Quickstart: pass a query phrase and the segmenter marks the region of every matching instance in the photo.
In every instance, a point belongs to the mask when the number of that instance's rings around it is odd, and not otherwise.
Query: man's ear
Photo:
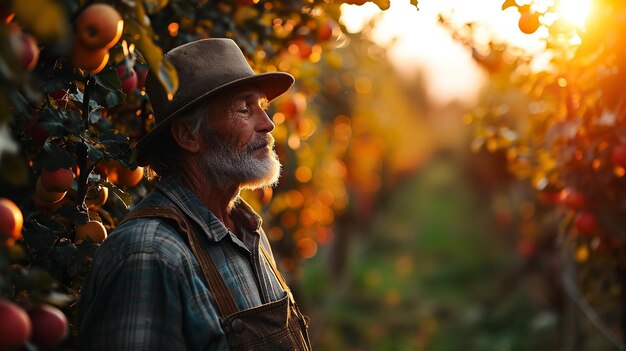
[[[201,147],[200,133],[193,133],[192,128],[189,123],[185,123],[180,121],[173,121],[170,126],[172,136],[175,141],[182,149],[191,153],[196,153],[200,151]]]

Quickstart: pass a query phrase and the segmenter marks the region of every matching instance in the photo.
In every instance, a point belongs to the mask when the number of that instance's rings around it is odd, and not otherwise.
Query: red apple
[[[87,196],[85,200],[85,204],[90,208],[96,208],[105,204],[108,199],[108,188],[106,187],[98,186],[98,187],[90,189],[87,194]]]
[[[98,163],[95,167],[93,171],[96,174],[100,175],[103,179],[107,179],[108,175],[108,168],[102,163]]]
[[[278,106],[278,111],[284,113],[285,117],[287,120],[291,119],[299,113],[299,110],[298,106],[293,98],[289,97],[285,97],[285,98],[281,100]]]
[[[37,123],[37,118],[33,118],[28,122],[26,127],[26,131],[31,137],[34,142],[38,145],[43,145],[46,141],[49,136],[49,134],[47,130]]]
[[[611,153],[610,158],[614,165],[626,168],[626,145],[616,145],[611,151]]]
[[[551,205],[558,204],[561,200],[562,192],[560,191],[553,191],[543,190],[545,191],[540,191],[538,194],[538,198],[540,202],[547,205]]]
[[[96,220],[91,220],[84,224],[80,225],[76,228],[76,240],[89,240],[95,243],[102,243],[106,239],[107,235],[107,231],[103,224]]]
[[[32,327],[31,322],[27,314],[21,307],[14,303],[7,300],[0,299],[0,350],[17,350],[22,348],[31,335]]]
[[[95,74],[99,73],[106,65],[109,59],[109,53],[108,49],[90,49],[84,46],[79,41],[75,41],[70,54],[70,60],[74,66],[90,72],[90,73]]]
[[[68,168],[58,168],[60,169],[52,170],[44,169],[41,174],[41,179],[43,187],[47,190],[51,192],[64,192],[68,191],[71,187],[72,183],[74,179],[74,174],[72,170]]]
[[[563,200],[563,204],[569,208],[571,209],[578,210],[583,209],[586,205],[587,201],[586,196],[581,192],[575,191],[571,191],[566,194],[564,199]]]
[[[328,19],[318,27],[317,36],[318,40],[322,42],[330,40],[334,37],[339,30],[339,28],[336,22],[330,19]]]
[[[12,201],[6,198],[0,198],[0,236],[3,237],[8,238],[8,241],[12,242],[21,238],[22,237],[23,217],[22,213],[18,206]]]
[[[42,183],[42,178],[41,176],[37,178],[35,189],[35,195],[40,201],[51,203],[55,203],[61,201],[68,192],[53,192],[46,190]]]
[[[29,34],[23,32],[17,24],[14,23],[10,25],[10,40],[11,46],[18,58],[22,66],[29,71],[33,70],[38,62],[40,50],[34,37]]]
[[[145,86],[145,81],[147,76],[148,70],[147,68],[140,66],[136,65],[134,68],[137,75],[137,87],[141,89]]]
[[[298,47],[298,51],[299,55],[302,59],[305,59],[309,57],[312,53],[312,45],[306,40],[302,38],[296,38],[293,43]]]
[[[575,219],[574,225],[580,234],[585,235],[592,235],[596,231],[597,225],[596,217],[592,212],[588,211],[583,211],[578,213]]]
[[[137,88],[138,84],[138,77],[134,69],[132,68],[128,72],[128,65],[124,64],[119,65],[116,70],[119,79],[121,83],[123,92],[128,95],[133,92]]]
[[[32,341],[43,349],[51,349],[61,343],[68,334],[68,321],[64,313],[57,308],[49,305],[41,305],[29,311],[30,319],[32,323]]]
[[[101,49],[108,49],[114,46],[121,37],[123,30],[123,20],[118,12],[108,4],[96,3],[88,6],[77,16],[75,23],[75,28],[77,37],[81,44],[87,48],[92,50]]]

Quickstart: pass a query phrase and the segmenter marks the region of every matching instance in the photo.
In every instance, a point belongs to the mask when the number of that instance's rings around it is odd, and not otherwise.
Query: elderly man
[[[180,89],[170,102],[155,76],[148,75],[146,87],[157,121],[154,129],[137,144],[141,164],[149,164],[161,177],[158,188],[137,205],[99,248],[84,286],[79,309],[81,349],[89,350],[310,350],[306,318],[300,313],[287,286],[276,268],[268,240],[261,227],[261,219],[239,196],[239,191],[274,185],[279,177],[280,163],[273,149],[274,141],[271,135],[274,125],[266,113],[267,103],[289,89],[293,82],[293,76],[282,72],[255,74],[234,41],[226,39],[205,39],[186,44],[169,51],[165,56],[176,67],[180,80]]]

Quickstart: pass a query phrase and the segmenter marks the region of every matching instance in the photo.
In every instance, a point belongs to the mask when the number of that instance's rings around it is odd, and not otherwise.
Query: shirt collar
[[[196,223],[207,235],[212,241],[219,241],[229,234],[228,230],[223,224],[200,200],[192,191],[176,179],[171,177],[161,180],[158,189],[186,215]],[[239,224],[243,225],[249,230],[256,233],[261,227],[262,221],[260,216],[242,199],[238,198],[234,207],[231,213],[231,217]]]
[[[247,229],[251,231],[256,232],[260,229],[262,224],[262,220],[260,216],[252,209],[250,205],[245,202],[242,198],[238,198],[236,203],[231,213],[231,217],[235,220],[240,224],[244,225]]]

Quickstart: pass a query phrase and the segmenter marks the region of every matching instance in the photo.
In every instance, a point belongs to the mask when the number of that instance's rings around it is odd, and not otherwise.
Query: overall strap
[[[261,250],[271,267],[274,273],[278,279],[281,285],[285,291],[292,306],[295,310],[293,311],[300,324],[302,336],[304,339],[305,345],[303,345],[305,350],[311,350],[311,346],[310,339],[308,333],[308,318],[303,315],[300,311],[296,303],[292,293],[290,289],[287,285],[282,276],[278,270],[274,262],[270,257],[262,242],[260,244]]]
[[[263,254],[271,267],[275,275],[279,281],[283,289],[287,294],[292,304],[296,302],[295,301],[292,294],[290,289],[284,280],[282,276],[278,270],[274,262],[266,250],[262,242],[259,245]]]
[[[135,210],[131,212],[124,218],[120,224],[129,220],[137,218],[156,217],[174,220],[177,224],[181,232],[187,239],[193,254],[199,262],[202,271],[209,286],[209,288],[215,299],[221,316],[226,317],[238,311],[237,307],[231,294],[209,253],[207,247],[201,244],[199,239],[189,225],[185,217],[178,211],[172,208],[166,207],[160,207],[158,208],[150,208]]]

